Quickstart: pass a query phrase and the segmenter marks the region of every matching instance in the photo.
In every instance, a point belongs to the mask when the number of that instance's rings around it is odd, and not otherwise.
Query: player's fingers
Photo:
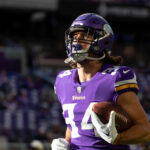
[[[69,144],[69,143],[66,139],[62,138],[59,138],[60,143],[61,143],[66,146],[70,145]]]
[[[111,126],[115,126],[115,118],[116,112],[115,111],[111,111],[108,125]]]
[[[103,125],[103,124],[96,114],[96,113],[92,111],[91,115],[91,119],[94,126],[96,126]]]

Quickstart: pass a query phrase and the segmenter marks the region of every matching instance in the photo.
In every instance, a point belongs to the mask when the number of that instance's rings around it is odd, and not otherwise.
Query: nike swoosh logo
[[[131,70],[123,70],[123,73],[126,74]]]

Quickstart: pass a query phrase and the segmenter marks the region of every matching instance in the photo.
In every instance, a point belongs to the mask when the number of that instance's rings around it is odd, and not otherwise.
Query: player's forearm
[[[71,132],[69,128],[67,127],[66,131],[65,138],[70,144],[71,141]]]
[[[150,124],[148,125],[135,125],[128,130],[119,134],[120,137],[119,138],[117,142],[117,144],[133,144],[142,143],[150,141]]]

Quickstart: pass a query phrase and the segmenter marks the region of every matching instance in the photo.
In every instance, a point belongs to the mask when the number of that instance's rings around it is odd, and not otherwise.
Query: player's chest
[[[82,105],[86,105],[87,103],[96,102],[107,100],[110,100],[112,98],[114,91],[114,84],[109,82],[108,80],[107,82],[101,81],[94,81],[94,82],[84,85],[76,85],[70,84],[70,86],[67,86],[64,88],[60,97],[61,101],[62,104],[75,103]]]

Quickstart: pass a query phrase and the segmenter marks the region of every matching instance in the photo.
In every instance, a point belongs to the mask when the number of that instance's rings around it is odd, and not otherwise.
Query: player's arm
[[[134,125],[129,129],[119,134],[117,138],[118,138],[118,141],[115,141],[119,144],[133,144],[146,142],[150,141],[150,124],[146,115],[138,99],[138,98],[134,92],[125,92],[118,97],[117,102],[122,108],[126,111],[133,121]]]
[[[138,91],[138,87],[136,79],[136,76],[133,70],[129,68],[124,67],[118,71],[116,75],[115,88],[115,93],[116,93],[113,100],[117,102],[129,115],[133,121],[133,126],[129,129],[119,134],[117,132],[115,125],[115,112],[111,113],[109,121],[107,124],[103,124],[99,119],[96,114],[92,113],[91,118],[92,116],[92,122],[94,126],[96,133],[102,138],[109,143],[114,144],[114,143],[119,144],[132,144],[141,143],[145,142],[150,141],[150,125],[147,118],[145,113],[136,95]]]
[[[65,137],[66,141],[68,141],[70,144],[71,140],[71,131],[67,126]]]
[[[71,136],[71,132],[69,128],[68,129],[67,127],[66,132],[65,138],[61,138],[53,139],[53,140],[51,144],[51,149],[54,150],[70,150],[70,146]]]
[[[65,138],[61,138],[53,139],[51,145],[51,150],[70,150],[71,135],[71,132],[69,128],[67,127],[66,131]],[[54,87],[54,92],[57,96],[56,91],[56,87]]]

